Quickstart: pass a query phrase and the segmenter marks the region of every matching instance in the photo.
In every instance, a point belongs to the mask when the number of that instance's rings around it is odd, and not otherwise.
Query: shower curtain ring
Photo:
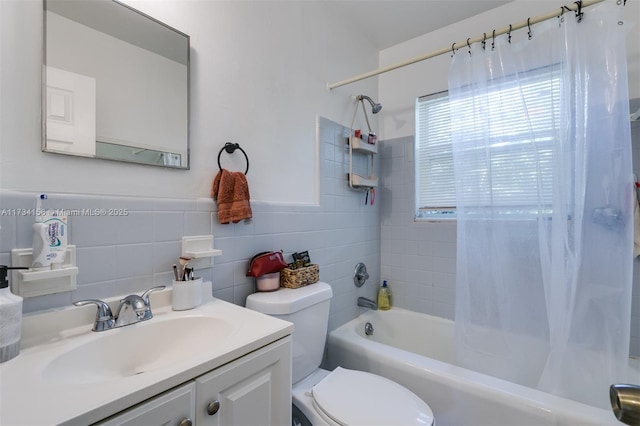
[[[454,42],[451,47],[452,51],[452,53],[451,57],[454,57],[455,53],[455,48],[454,48],[456,43]]]
[[[495,46],[495,34],[496,30],[494,28],[493,32],[492,41],[492,50],[494,50]]]
[[[482,34],[484,34],[484,35],[482,43],[482,47],[484,51],[485,50],[486,44],[486,32]]]
[[[564,23],[564,15],[565,11],[570,11],[572,10],[565,5],[564,4],[561,8],[561,14],[559,15],[558,16],[559,19],[561,24]]]
[[[512,28],[512,24],[509,24],[509,29],[507,35],[508,33],[508,42],[510,45],[511,41],[511,36]]]
[[[469,54],[471,57],[471,49],[470,42],[470,38],[467,39],[467,43],[469,50]]]
[[[580,0],[574,2],[577,6],[576,16],[577,20],[577,22],[581,22],[582,20],[583,15],[582,8],[582,1]]]
[[[530,22],[531,17],[527,18],[528,34],[528,39],[531,40],[532,38],[532,32]]]

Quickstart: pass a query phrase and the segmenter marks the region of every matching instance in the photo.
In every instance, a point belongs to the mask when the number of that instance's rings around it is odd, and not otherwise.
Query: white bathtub
[[[407,387],[429,404],[434,413],[437,426],[488,425],[494,426],[539,425],[621,425],[610,410],[593,407],[479,373],[453,365],[453,321],[409,311],[394,307],[388,311],[369,311],[331,332],[328,338],[328,367],[332,369],[339,365],[343,367],[367,371],[386,377]],[[373,336],[366,336],[363,329],[368,321],[374,326]]]

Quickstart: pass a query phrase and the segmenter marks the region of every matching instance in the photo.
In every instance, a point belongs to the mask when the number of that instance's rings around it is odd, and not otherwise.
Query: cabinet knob
[[[215,400],[213,402],[209,403],[207,407],[207,411],[209,415],[214,415],[218,412],[220,408],[220,404],[219,401]]]
[[[189,418],[185,418],[187,419],[183,419],[179,424],[179,426],[192,426],[193,424],[192,420]]]

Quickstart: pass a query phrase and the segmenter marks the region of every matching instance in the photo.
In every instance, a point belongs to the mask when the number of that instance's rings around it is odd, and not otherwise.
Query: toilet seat
[[[433,413],[428,405],[412,392],[400,385],[383,377],[365,372],[338,367],[312,388],[312,394],[314,405],[333,421],[341,425],[433,425]]]

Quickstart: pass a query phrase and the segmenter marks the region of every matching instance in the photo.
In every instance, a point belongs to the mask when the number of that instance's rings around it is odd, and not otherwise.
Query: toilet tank
[[[293,383],[297,382],[310,374],[319,367],[323,356],[327,332],[330,302],[332,291],[330,285],[322,281],[296,289],[282,288],[273,292],[261,292],[252,294],[247,297],[246,304],[247,308],[294,323],[294,331],[292,337],[292,357]]]

